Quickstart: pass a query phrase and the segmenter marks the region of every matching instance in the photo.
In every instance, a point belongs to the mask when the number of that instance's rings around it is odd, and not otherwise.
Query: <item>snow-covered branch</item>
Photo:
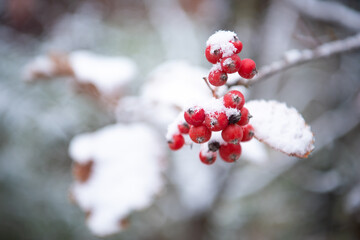
[[[323,44],[313,49],[309,49],[299,50],[295,49],[285,52],[283,59],[274,62],[268,65],[261,68],[256,76],[252,79],[240,79],[228,85],[229,87],[233,86],[238,85],[250,86],[262,80],[270,77],[275,74],[295,66],[312,61],[322,58],[325,58],[337,54],[355,49],[360,47],[360,33],[345,39],[335,41]]]

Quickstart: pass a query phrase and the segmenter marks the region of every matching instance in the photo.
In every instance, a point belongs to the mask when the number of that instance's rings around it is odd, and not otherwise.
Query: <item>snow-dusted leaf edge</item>
[[[262,100],[254,100],[248,102],[246,106],[253,117],[249,122],[254,126],[255,133],[254,137],[261,142],[262,142],[274,149],[290,156],[295,156],[301,158],[307,158],[314,148],[314,141],[315,143],[314,135],[309,125],[308,126],[299,112],[295,108],[289,107],[284,103],[282,103],[272,100],[268,101]]]

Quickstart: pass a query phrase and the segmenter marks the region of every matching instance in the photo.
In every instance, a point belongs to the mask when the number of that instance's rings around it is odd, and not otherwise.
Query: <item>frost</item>
[[[93,162],[88,179],[84,182],[75,182],[72,188],[72,193],[75,200],[79,205],[88,215],[87,224],[93,233],[99,236],[103,236],[115,233],[123,228],[121,222],[133,211],[145,208],[152,204],[155,195],[160,192],[163,186],[163,180],[161,175],[164,167],[161,161],[164,156],[162,141],[154,131],[146,125],[142,124],[133,124],[129,125],[115,124],[104,128],[90,134],[83,134],[78,136],[73,139],[70,145],[70,155],[76,163],[82,165]]]
[[[286,104],[275,101],[256,100],[254,101],[250,101],[245,105],[253,117],[250,121],[255,130],[255,137],[262,142],[266,143],[273,148],[292,156],[303,157],[301,158],[307,157],[314,148],[314,137],[309,126],[305,122],[301,115],[295,110],[297,109],[287,107]]]
[[[95,85],[100,92],[105,95],[111,95],[115,92],[122,88],[129,82],[134,78],[137,72],[135,63],[131,59],[123,57],[113,57],[98,55],[90,52],[84,51],[77,51],[69,54],[69,62],[73,70],[75,76],[78,81],[84,83],[89,83]]]
[[[234,32],[230,31],[226,31],[220,30],[210,36],[206,43],[207,46],[211,46],[210,52],[211,50],[212,54],[216,49],[221,49],[223,53],[222,55],[223,57],[227,57],[233,55],[236,51],[236,49],[232,43],[230,43],[230,41],[235,39],[233,38],[238,36]]]

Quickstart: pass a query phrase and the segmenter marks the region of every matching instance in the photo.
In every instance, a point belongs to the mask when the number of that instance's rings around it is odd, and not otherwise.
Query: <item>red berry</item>
[[[204,123],[206,127],[212,131],[220,131],[224,129],[228,124],[228,119],[225,112],[211,112],[213,113],[206,114]]]
[[[205,118],[205,113],[204,109],[197,107],[193,107],[184,112],[184,118],[188,124],[196,126],[200,126],[203,122]]]
[[[234,39],[230,41],[234,46],[236,49],[235,55],[236,54],[240,53],[243,47],[243,45],[241,41],[235,36],[234,35]]]
[[[236,108],[240,110],[241,110],[244,104],[245,104],[245,100],[244,96],[241,92],[236,90],[232,90],[225,94],[223,98],[224,106],[227,108]]]
[[[188,123],[187,122],[183,122],[179,124],[178,125],[178,129],[180,132],[180,133],[184,134],[188,134],[190,129],[190,127]]]
[[[243,136],[243,131],[241,126],[234,124],[232,125],[228,125],[221,133],[223,140],[229,143],[236,144],[240,142],[242,140]]]
[[[243,137],[241,141],[244,142],[249,141],[253,138],[254,134],[254,129],[251,124],[246,124],[248,125],[242,126],[243,132]]]
[[[201,126],[191,126],[190,128],[189,135],[193,142],[194,141],[196,143],[202,143],[206,142],[211,138],[211,134],[212,134],[210,130],[205,126],[203,125],[199,125]]]
[[[249,119],[252,117],[249,113],[248,109],[244,107],[241,110],[241,117],[239,121],[237,123],[238,125],[243,126],[249,123]]]
[[[241,145],[239,144],[235,144],[227,143],[221,145],[219,150],[219,154],[222,159],[227,162],[235,162],[240,157],[241,153]]]
[[[234,73],[238,71],[239,71],[242,62],[239,56],[235,54],[231,56],[221,59],[221,66],[223,71],[227,73]]]
[[[241,65],[238,71],[239,75],[244,78],[246,79],[250,79],[254,77],[256,74],[257,73],[256,66],[255,62],[251,59],[244,59],[241,61]]]
[[[178,150],[179,149],[183,146],[185,142],[184,137],[180,134],[175,134],[177,135],[173,135],[171,140],[168,141],[168,145],[170,149],[174,150]]]
[[[216,86],[220,86],[224,85],[227,81],[228,77],[226,72],[219,70],[214,70],[216,71],[211,71],[208,76],[208,79],[211,85]]]
[[[215,64],[222,58],[222,52],[220,48],[218,49],[212,49],[210,44],[209,46],[207,46],[205,51],[205,55],[207,59],[210,63]]]
[[[209,151],[204,154],[202,153],[204,152],[200,151],[199,156],[200,159],[202,163],[209,165],[214,163],[217,157],[217,153],[215,152]]]

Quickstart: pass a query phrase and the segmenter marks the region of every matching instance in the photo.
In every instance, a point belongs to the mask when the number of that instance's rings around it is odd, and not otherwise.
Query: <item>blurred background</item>
[[[161,64],[170,60],[182,59],[191,65],[211,69],[203,54],[207,38],[217,30],[224,29],[236,32],[244,46],[241,58],[254,58],[259,68],[280,59],[287,50],[313,48],[325,43],[355,35],[360,29],[360,2],[356,0],[320,1],[270,0],[233,1],[213,0],[21,0],[0,0],[0,239],[99,239],[86,228],[84,213],[69,200],[68,190],[73,180],[71,173],[72,162],[68,154],[69,141],[78,133],[91,132],[117,121],[115,115],[92,97],[73,89],[66,76],[60,76],[31,84],[24,82],[24,67],[38,56],[54,52],[70,53],[77,50],[85,50],[108,56],[126,56],[137,64],[137,75],[123,94],[136,96],[152,71]],[[172,174],[180,164],[173,161],[182,159],[175,153],[169,153],[169,170],[166,174],[166,189],[150,208],[132,214],[130,227],[108,239],[307,239],[312,240],[339,239],[360,239],[360,70],[359,65],[360,51],[353,50],[323,59],[309,62],[279,73],[249,88],[247,99],[275,99],[286,103],[301,112],[315,134],[315,150],[308,159],[301,160],[267,149],[266,163],[260,164],[238,162],[234,172],[223,179],[222,172],[211,171],[224,185],[206,181],[204,185],[217,185],[207,206],[193,207],[201,199],[209,196],[192,194],[186,203],[182,202],[181,179],[180,173],[175,181]],[[196,153],[186,149],[181,156],[198,162]]]

